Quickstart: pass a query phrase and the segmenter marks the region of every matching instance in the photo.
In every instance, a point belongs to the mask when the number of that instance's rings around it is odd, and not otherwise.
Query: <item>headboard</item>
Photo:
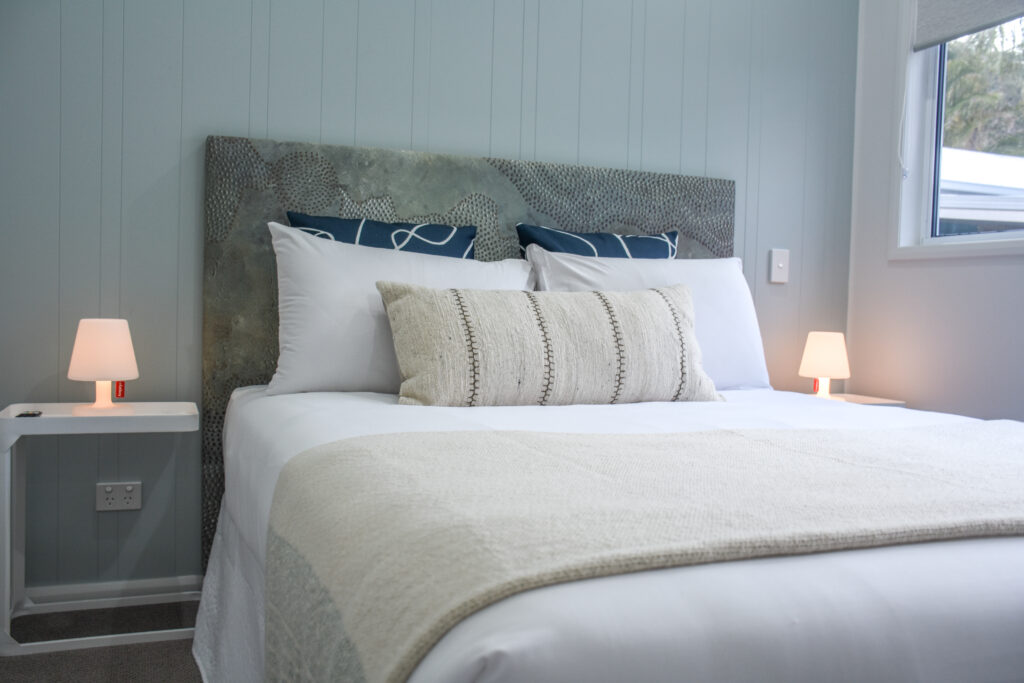
[[[679,230],[679,258],[733,255],[735,185],[731,180],[570,165],[216,136],[206,140],[202,430],[202,540],[204,567],[215,531],[224,482],[221,436],[224,414],[230,394],[238,386],[268,383],[275,369],[278,350],[277,290],[275,261],[266,224],[270,219],[287,224],[285,211],[399,222],[477,225],[476,258],[487,261],[519,256],[514,226],[520,221],[573,231],[648,234]]]

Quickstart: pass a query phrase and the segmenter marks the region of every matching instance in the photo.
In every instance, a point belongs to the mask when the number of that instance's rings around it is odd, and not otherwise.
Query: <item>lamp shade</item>
[[[89,381],[115,381],[137,379],[139,374],[127,320],[121,319],[80,319],[69,366],[68,378],[72,380]]]
[[[811,331],[808,335],[798,373],[802,377],[841,379],[849,378],[850,374],[844,334],[840,332]]]

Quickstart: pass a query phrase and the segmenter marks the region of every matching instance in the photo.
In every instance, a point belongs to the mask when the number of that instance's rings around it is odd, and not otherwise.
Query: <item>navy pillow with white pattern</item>
[[[435,224],[388,223],[364,219],[351,219],[327,216],[314,216],[288,211],[287,215],[291,226],[326,239],[357,245],[466,259],[474,259],[474,244],[477,228],[473,226],[458,227]]]
[[[549,252],[568,253],[587,256],[653,259],[675,259],[677,251],[678,232],[674,231],[653,235],[627,235],[611,233],[577,233],[551,228],[520,223],[516,227],[521,249],[524,253],[527,245],[536,244]]]

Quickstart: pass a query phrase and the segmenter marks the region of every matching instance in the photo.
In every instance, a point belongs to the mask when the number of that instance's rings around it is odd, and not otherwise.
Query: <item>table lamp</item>
[[[811,331],[808,335],[798,373],[802,377],[814,377],[814,392],[820,398],[833,398],[830,394],[830,379],[845,379],[850,377],[850,373],[844,335],[840,332]]]
[[[111,400],[111,382],[135,379],[139,377],[137,365],[127,320],[119,319],[93,318],[80,320],[71,357],[68,376],[71,380],[95,382],[95,402],[89,406],[82,406],[89,411],[99,413],[113,411],[116,407]]]

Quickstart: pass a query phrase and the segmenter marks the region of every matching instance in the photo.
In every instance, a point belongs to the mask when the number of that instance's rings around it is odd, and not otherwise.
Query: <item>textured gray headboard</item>
[[[206,143],[202,433],[202,533],[204,565],[213,539],[224,483],[221,441],[224,411],[235,387],[267,383],[276,368],[278,317],[275,261],[266,224],[270,219],[286,223],[285,210],[396,222],[431,222],[477,226],[476,258],[487,261],[519,256],[514,224],[524,222],[580,232],[658,233],[673,230],[680,231],[679,258],[733,255],[735,186],[731,180],[534,162],[213,136]]]

